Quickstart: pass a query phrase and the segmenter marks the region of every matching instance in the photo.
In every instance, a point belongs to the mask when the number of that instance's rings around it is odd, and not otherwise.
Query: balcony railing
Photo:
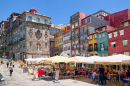
[[[79,36],[80,35],[75,35],[75,38],[78,38]]]
[[[19,40],[13,42],[13,44],[19,43],[21,41],[25,40],[25,37],[22,37],[24,38],[20,38]]]
[[[83,40],[80,40],[80,43],[83,43]]]
[[[94,48],[94,51],[98,51],[98,48]]]
[[[79,14],[78,16],[73,17],[75,18],[70,19],[70,23],[71,22],[79,18]]]
[[[97,51],[108,51],[108,47],[107,46],[103,48],[99,48],[101,49]]]
[[[83,50],[87,50],[88,48],[83,47]]]
[[[88,52],[95,51],[98,51],[98,48],[94,48],[94,51],[93,49],[93,48],[88,48]]]
[[[88,48],[88,52],[90,52],[94,50],[92,48]]]

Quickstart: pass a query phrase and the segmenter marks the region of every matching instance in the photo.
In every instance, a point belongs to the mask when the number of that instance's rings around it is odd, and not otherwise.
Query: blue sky
[[[12,12],[22,13],[24,10],[29,11],[31,7],[37,9],[38,13],[51,17],[51,22],[57,25],[60,24],[65,24],[69,23],[70,17],[70,16],[79,11],[83,12],[89,15],[94,13],[100,10],[102,10],[106,11],[110,13],[114,13],[125,9],[130,9],[130,0],[0,0],[0,21],[5,20],[9,17]]]

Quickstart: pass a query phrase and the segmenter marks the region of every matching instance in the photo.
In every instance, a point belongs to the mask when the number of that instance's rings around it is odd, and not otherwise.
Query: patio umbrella
[[[116,55],[105,57],[98,59],[95,60],[95,63],[98,64],[111,64],[115,65],[116,64],[120,64],[124,61],[130,60],[130,56],[128,56],[121,54],[117,54],[119,55]]]
[[[46,61],[47,62],[56,63],[63,62],[67,63],[71,62],[75,62],[75,59],[74,58],[70,58],[62,56],[53,56],[55,57],[47,58],[43,61],[42,59],[41,63],[42,63]]]

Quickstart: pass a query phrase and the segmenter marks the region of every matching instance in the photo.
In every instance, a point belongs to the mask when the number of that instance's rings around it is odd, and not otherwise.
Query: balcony
[[[89,40],[85,39],[84,38],[83,42],[87,42]]]
[[[75,36],[71,36],[70,39],[71,40],[75,38]]]
[[[80,40],[80,43],[83,43],[83,40]]]
[[[10,46],[14,44],[10,42],[8,45],[9,46]]]
[[[98,51],[98,48],[94,48],[94,51]]]
[[[107,46],[103,48],[99,48],[101,49],[97,51],[101,52],[104,51],[108,51],[108,47]]]
[[[80,51],[84,50],[82,49],[84,48],[80,48]]]
[[[75,16],[75,17],[70,19],[70,23],[71,22],[79,18],[79,15]]]
[[[18,40],[13,42],[13,44],[16,44],[20,42],[21,41],[25,40],[25,37],[22,38],[21,38]]]
[[[88,52],[90,52],[94,50],[92,48],[88,48]]]
[[[76,36],[75,34],[75,38],[79,38],[79,37],[78,33]]]
[[[88,48],[83,47],[83,50],[87,50]]]

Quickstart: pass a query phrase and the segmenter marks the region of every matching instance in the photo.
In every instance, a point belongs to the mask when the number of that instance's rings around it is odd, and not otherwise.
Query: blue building
[[[80,35],[79,33],[80,37],[79,41],[80,45],[79,43],[80,47],[80,53],[81,55],[86,57],[89,56],[94,55],[98,55],[97,51],[96,54],[94,50],[94,52],[92,51],[88,51],[89,46],[88,48],[89,45],[88,43],[88,39],[91,40],[92,40],[92,35],[91,34],[95,33],[95,28],[97,28],[105,25],[109,25],[109,22],[108,22],[104,20],[99,18],[92,15],[88,16],[86,18],[82,19],[82,27],[81,25],[79,29]],[[91,45],[94,46],[93,44],[89,44]],[[88,36],[89,34],[89,38]],[[98,44],[94,44],[96,45]],[[96,39],[96,36],[95,37]]]
[[[97,33],[97,43],[99,56],[103,57],[104,56],[108,56],[108,40],[107,29],[108,29],[107,25],[105,26],[103,26],[95,29]]]

